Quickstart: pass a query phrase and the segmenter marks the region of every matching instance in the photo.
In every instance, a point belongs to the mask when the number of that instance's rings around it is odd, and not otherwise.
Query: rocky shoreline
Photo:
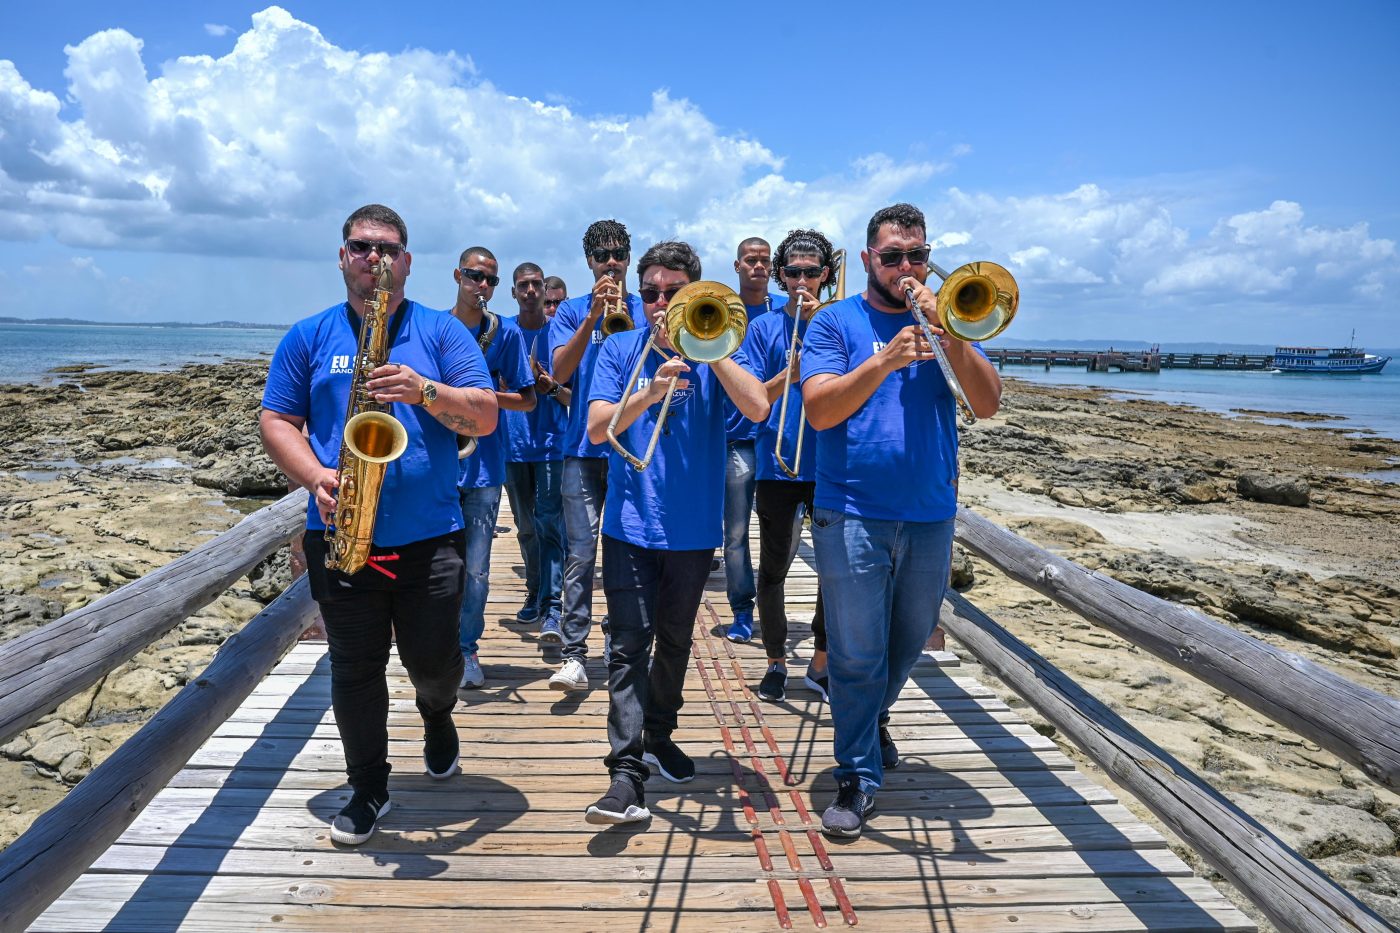
[[[1365,478],[1400,463],[1400,441],[1342,432],[1322,414],[1289,416],[1309,428],[1266,423],[1275,413],[1241,412],[1236,419],[1143,399],[1117,400],[1100,390],[1009,382],[1003,412],[964,435],[962,500],[984,515],[1053,551],[1158,596],[1180,602],[1391,696],[1400,692],[1400,487]],[[284,481],[261,452],[255,424],[266,361],[242,361],[162,373],[73,372],[63,386],[0,385],[0,428],[9,439],[0,464],[0,641],[33,629],[171,560],[285,491]],[[1285,729],[1010,581],[981,561],[963,556],[959,585],[971,599],[1395,923],[1400,922],[1400,798]],[[278,593],[289,579],[284,551],[133,659],[0,750],[0,845],[7,844],[202,669],[219,644]],[[1049,736],[1055,731],[1002,687],[1002,694]],[[995,677],[965,656],[971,674],[998,688]],[[1066,745],[1087,773],[1103,780],[1094,767]],[[1177,851],[1206,871],[1188,850]]]

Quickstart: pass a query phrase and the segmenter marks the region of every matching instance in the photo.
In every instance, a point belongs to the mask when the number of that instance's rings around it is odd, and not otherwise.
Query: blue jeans
[[[561,487],[564,463],[560,461],[506,463],[507,492],[517,528],[517,536],[524,564],[527,592],[525,606],[537,609],[542,617],[560,609],[564,551],[564,536]]]
[[[563,578],[561,627],[563,640],[562,656],[583,661],[587,655],[587,638],[591,630],[594,571],[602,512],[607,483],[608,458],[566,457],[564,462],[562,492],[567,549]]]
[[[813,539],[818,571],[822,583],[829,656],[829,687],[837,781],[857,777],[864,792],[873,793],[882,785],[883,771],[878,734],[879,719],[894,703],[936,624],[949,581],[954,518],[939,522],[909,522],[866,519],[819,507],[813,511]]]
[[[736,441],[728,444],[727,451],[724,504],[724,555],[728,602],[733,613],[753,611],[755,605],[756,585],[749,543],[750,518],[754,503],[756,474],[754,441]]]
[[[478,642],[485,627],[484,612],[489,590],[490,559],[495,527],[499,510],[501,486],[491,486],[471,489],[459,489],[466,539],[465,572],[465,585],[459,620],[459,640],[464,655],[470,657],[478,652]]]

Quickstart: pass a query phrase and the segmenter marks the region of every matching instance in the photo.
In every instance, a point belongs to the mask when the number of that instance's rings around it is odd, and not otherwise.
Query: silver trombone
[[[739,295],[727,286],[714,281],[697,281],[682,287],[668,305],[665,318],[654,325],[609,422],[606,435],[612,447],[639,472],[645,470],[652,460],[670,408],[676,385],[676,379],[670,380],[645,453],[641,458],[627,450],[617,436],[616,431],[626,405],[635,388],[648,357],[653,351],[666,360],[671,358],[657,344],[657,338],[664,330],[671,346],[682,358],[699,363],[715,363],[732,355],[742,344],[747,326],[746,309]]]
[[[802,297],[799,293],[796,303],[796,311],[786,359],[787,363],[774,451],[776,461],[781,469],[791,478],[796,479],[800,473],[802,444],[805,430],[805,400],[801,408],[793,462],[789,465],[782,453],[786,417],[793,374],[793,358],[799,354],[801,341],[797,330],[803,317]],[[835,283],[828,283],[829,294],[827,300],[821,301],[813,312],[813,316],[827,306],[845,298],[845,249],[838,249],[832,256],[831,265],[835,268],[836,278]]]
[[[1014,278],[1004,267],[988,260],[961,265],[950,274],[934,263],[929,262],[929,269],[943,281],[936,294],[936,312],[940,328],[950,336],[967,342],[990,339],[1003,331],[1015,316],[1019,301],[1019,290]],[[930,322],[917,305],[912,287],[906,286],[904,292],[914,318],[932,349],[940,369],[957,405],[963,423],[969,426],[978,420],[938,338],[932,332]]]

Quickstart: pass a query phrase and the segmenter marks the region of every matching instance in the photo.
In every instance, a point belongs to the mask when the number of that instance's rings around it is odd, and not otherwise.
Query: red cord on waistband
[[[397,575],[384,567],[380,566],[380,562],[387,561],[395,561],[400,559],[400,555],[396,553],[381,555],[373,555],[368,558],[368,566],[391,579],[397,579]]]

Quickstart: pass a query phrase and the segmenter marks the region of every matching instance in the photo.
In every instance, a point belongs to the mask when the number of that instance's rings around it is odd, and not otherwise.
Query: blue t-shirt
[[[537,394],[537,405],[531,412],[501,411],[506,427],[506,463],[530,463],[562,460],[564,437],[569,415],[568,407],[555,398]],[[549,321],[537,329],[520,328],[528,357],[532,356],[546,371],[553,370],[549,350]]]
[[[841,424],[817,433],[815,506],[871,519],[931,522],[944,520],[955,514],[958,446],[955,403],[935,360],[914,363],[887,376],[869,399]],[[903,328],[915,324],[912,313],[889,314],[876,310],[858,294],[827,308],[813,318],[804,338],[801,365],[803,382],[819,374],[848,374],[876,353]]]
[[[496,334],[484,355],[493,390],[504,384],[504,391],[515,392],[535,384],[529,369],[522,334],[515,320],[501,316]],[[461,461],[458,480],[458,488],[469,489],[503,485],[505,481],[505,431],[503,425],[505,418],[500,417],[495,429],[490,434],[478,437],[477,447],[471,456]],[[484,318],[481,326],[468,329],[475,344],[485,323]]]
[[[594,326],[591,338],[569,383],[574,403],[570,408],[568,425],[563,448],[565,457],[607,457],[611,451],[609,444],[595,445],[587,441],[587,406],[599,349],[606,339],[600,328],[604,317],[600,315]],[[568,299],[559,306],[550,326],[550,357],[572,339],[578,328],[586,318],[591,307],[593,297],[591,293]],[[646,331],[645,316],[642,302],[638,296],[629,293],[626,297],[626,309],[634,323],[634,330]]]
[[[723,538],[722,515],[726,456],[722,399],[728,396],[709,365],[690,362],[689,387],[676,391],[651,465],[639,472],[604,442],[610,454],[602,533],[640,547],[667,550],[709,549],[720,545]],[[646,343],[648,332],[636,330],[607,339],[599,354],[589,399],[617,403]],[[635,456],[643,456],[662,405],[656,403],[645,412],[618,438]],[[659,353],[650,353],[634,391],[643,391],[665,360]],[[730,357],[746,369],[751,369],[742,349]]]
[[[749,328],[743,347],[759,379],[764,381],[781,376],[787,364],[787,352],[792,333],[792,316],[787,313],[766,314]],[[816,433],[809,424],[802,433],[803,440],[798,477],[790,477],[778,464],[775,453],[782,402],[781,394],[773,404],[768,419],[758,427],[755,449],[756,478],[760,480],[791,480],[812,482],[815,478],[815,457]],[[794,380],[789,390],[787,416],[784,424],[783,451],[785,460],[791,467],[796,454],[796,440],[802,420],[802,396],[800,383]],[[799,330],[799,346],[811,324],[807,321],[802,323]]]
[[[338,463],[358,341],[344,302],[295,324],[281,340],[271,363],[262,403],[267,410],[306,419],[310,445],[321,464],[334,469]],[[457,437],[421,406],[393,403],[389,411],[407,430],[408,445],[404,454],[387,466],[378,506],[372,543],[382,547],[400,546],[462,529],[461,512],[455,481],[457,474]],[[405,300],[390,321],[390,328],[402,317],[388,354],[389,362],[404,364],[429,380],[453,387],[492,388],[483,357],[466,328],[450,315]],[[307,529],[325,530],[313,497],[308,505]]]
[[[738,441],[754,441],[757,435],[758,425],[744,417],[730,399],[726,396],[724,401],[726,422],[726,440],[731,443]],[[787,295],[770,293],[764,303],[753,305],[746,305],[747,319],[750,328],[769,311],[783,308],[788,303]]]

